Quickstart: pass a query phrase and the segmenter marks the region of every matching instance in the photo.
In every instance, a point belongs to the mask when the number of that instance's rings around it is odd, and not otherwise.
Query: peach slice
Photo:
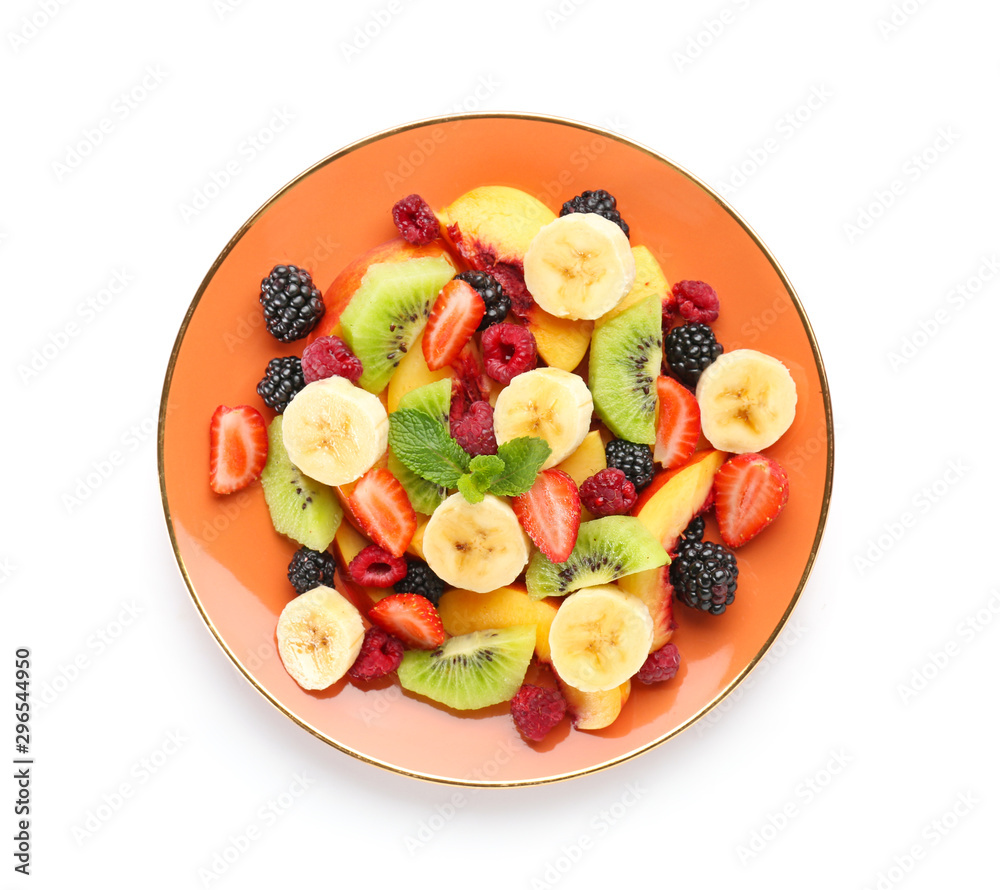
[[[524,585],[514,584],[485,593],[479,593],[462,589],[447,590],[438,602],[438,610],[446,631],[453,635],[460,635],[474,631],[532,624],[536,626],[536,639],[535,652],[539,660],[547,663],[551,660],[548,640],[549,628],[558,608],[558,603],[550,599],[531,600]]]
[[[538,354],[547,365],[569,371],[575,370],[581,363],[589,347],[594,325],[594,321],[565,319],[551,315],[536,304],[531,304],[526,313],[526,325],[534,336]]]
[[[636,276],[632,288],[616,307],[600,318],[596,324],[603,323],[650,296],[656,295],[662,301],[666,296],[670,287],[659,263],[649,249],[642,245],[632,246],[632,251],[636,268]]]
[[[587,434],[575,451],[555,467],[571,476],[579,487],[586,479],[607,467],[604,443],[598,430],[593,430]]]
[[[675,469],[662,471],[655,475],[631,511],[657,538],[668,552],[674,549],[677,540],[692,518],[699,513],[710,495],[715,474],[727,456],[724,451],[704,450],[694,454],[688,462]],[[647,605],[654,621],[654,637],[650,651],[655,651],[668,641],[673,631],[673,589],[669,583],[669,565],[628,575],[618,580],[618,584],[622,589],[639,597]]]
[[[583,692],[570,686],[559,680],[559,687],[567,703],[570,716],[574,727],[580,730],[596,730],[608,727],[617,719],[629,697],[631,689],[631,680],[627,680],[622,685],[609,690],[597,692]]]
[[[433,371],[428,368],[423,355],[422,344],[423,331],[405,355],[391,378],[387,390],[387,408],[390,413],[398,409],[400,400],[409,392],[430,383],[453,376],[453,372],[450,366]]]
[[[533,302],[524,285],[523,272],[523,258],[533,238],[542,227],[557,218],[555,213],[539,200],[526,192],[507,186],[491,185],[476,188],[462,195],[436,214],[446,237],[459,255],[474,269],[490,272],[498,279],[511,299],[515,315],[524,318]]]

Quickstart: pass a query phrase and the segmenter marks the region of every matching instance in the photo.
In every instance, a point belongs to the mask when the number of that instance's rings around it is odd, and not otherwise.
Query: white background
[[[14,647],[31,646],[35,691],[61,689],[33,714],[32,878],[13,873],[13,806],[2,804],[2,886],[264,887],[385,883],[423,887],[469,880],[483,887],[614,886],[643,874],[666,886],[869,888],[981,887],[993,865],[1000,788],[995,729],[1000,603],[995,555],[997,415],[993,337],[997,326],[997,6],[984,0],[812,3],[789,0],[695,0],[681,4],[599,0],[478,5],[456,0],[397,0],[364,4],[206,0],[160,4],[10,0],[0,13],[2,357],[4,383],[0,678],[12,704]],[[610,127],[665,154],[724,192],[782,262],[812,319],[829,372],[837,430],[836,485],[825,539],[811,579],[783,638],[748,683],[699,726],[628,764],[568,783],[514,790],[459,790],[387,774],[326,746],[283,717],[238,674],[199,619],[177,569],[165,530],[156,476],[155,423],[162,380],[177,328],[202,277],[230,236],[263,201],[307,166],[359,137],[415,119],[460,110],[534,110]],[[202,211],[185,219],[180,209],[234,157],[241,170]],[[125,460],[78,505],[64,498],[115,449]],[[111,127],[73,170],[59,167],[104,117]],[[59,342],[64,343],[36,374],[25,374],[35,350]],[[282,118],[265,148],[247,159],[246,141]],[[13,718],[5,718],[0,751],[13,758]],[[128,281],[94,310],[92,301],[118,275]]]

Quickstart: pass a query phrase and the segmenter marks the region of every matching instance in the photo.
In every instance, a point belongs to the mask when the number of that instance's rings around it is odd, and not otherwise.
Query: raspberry
[[[412,194],[396,202],[392,209],[393,220],[402,237],[409,243],[419,246],[423,246],[429,244],[440,236],[440,225],[433,211],[424,199],[419,194]]]
[[[405,577],[394,585],[394,592],[399,593],[412,593],[420,595],[429,600],[435,606],[444,592],[445,584],[430,568],[426,563],[420,560],[413,559],[407,561],[407,568]]]
[[[302,367],[305,383],[309,383],[334,376],[341,376],[356,384],[363,372],[363,365],[343,340],[335,336],[327,336],[319,338],[305,348],[302,355]]]
[[[647,685],[668,680],[676,675],[680,662],[680,656],[677,647],[672,643],[667,643],[662,647],[649,654],[636,676],[639,681]]]
[[[266,404],[280,414],[284,411],[296,394],[304,388],[305,382],[302,370],[301,360],[295,356],[270,359],[264,377],[257,385],[257,392]]]
[[[581,503],[593,514],[598,517],[625,513],[632,507],[637,499],[637,494],[634,484],[628,479],[623,471],[617,468],[610,468],[600,471],[584,481],[580,488]]]
[[[491,326],[483,332],[481,340],[486,373],[493,379],[502,384],[506,385],[517,375],[535,368],[537,364],[537,350],[533,334],[525,327],[509,323],[502,323]]]
[[[310,272],[293,265],[277,265],[268,276],[262,280],[259,299],[263,309],[267,329],[271,335],[282,342],[291,342],[306,336],[314,329],[324,314],[325,305],[318,289],[314,287]]]
[[[376,626],[372,626],[366,631],[358,657],[348,671],[348,675],[355,679],[362,680],[377,679],[395,671],[401,662],[404,654],[403,642]]]
[[[674,284],[672,288],[672,295],[676,309],[686,321],[695,323],[710,324],[718,318],[720,303],[716,291],[709,285],[702,281],[684,280]]]
[[[332,586],[336,565],[332,556],[326,551],[315,551],[306,547],[301,547],[293,556],[288,567],[287,576],[295,589],[298,595],[320,586]]]
[[[406,560],[401,557],[395,557],[377,545],[373,544],[364,548],[353,558],[348,566],[348,573],[353,580],[361,585],[383,588],[390,587],[405,577],[407,570]]]
[[[451,435],[467,453],[473,456],[497,454],[498,446],[493,426],[493,410],[489,403],[484,401],[474,401],[461,418],[451,422]]]
[[[524,684],[512,698],[510,704],[510,711],[516,727],[523,736],[532,741],[540,741],[565,717],[567,706],[566,701],[557,689]]]

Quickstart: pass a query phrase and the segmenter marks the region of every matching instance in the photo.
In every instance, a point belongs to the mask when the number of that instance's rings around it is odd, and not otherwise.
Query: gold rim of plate
[[[751,226],[715,190],[689,171],[647,146],[600,127],[557,116],[520,112],[475,112],[425,118],[384,130],[354,142],[320,160],[287,183],[264,203],[240,228],[222,250],[203,279],[185,315],[171,352],[162,390],[158,422],[157,459],[161,499],[173,553],[190,594],[201,616],[219,644],[240,671],[258,692],[287,717],[322,741],[362,761],[396,774],[435,783],[471,787],[515,787],[548,784],[595,773],[632,759],[666,742],[694,724],[723,700],[737,687],[764,656],[788,620],[810,576],[825,529],[832,492],[834,461],[834,433],[831,400],[826,370],[813,329],[796,292],[781,265]],[[626,753],[582,769],[540,778],[510,781],[467,780],[415,772],[374,758],[338,742],[291,712],[254,678],[224,640],[205,610],[179,551],[166,492],[163,447],[167,404],[175,365],[188,325],[215,272],[254,223],[274,202],[314,172],[362,147],[389,136],[432,125],[471,119],[518,119],[560,124],[596,134],[634,148],[665,164],[698,186],[727,212],[751,238],[774,268],[794,305],[807,336],[821,383],[828,442],[825,485],[818,526],[804,571],[790,603],[768,639],[748,665],[713,699],[689,719],[669,732]]]

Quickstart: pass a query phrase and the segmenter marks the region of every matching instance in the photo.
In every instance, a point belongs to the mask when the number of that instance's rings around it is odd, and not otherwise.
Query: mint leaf
[[[530,489],[542,465],[551,453],[551,447],[543,440],[536,437],[519,437],[498,446],[498,457],[504,462],[504,470],[492,482],[490,489],[494,494],[513,497],[522,494]]]
[[[413,409],[401,409],[390,414],[389,444],[392,450],[401,462],[417,475],[433,483],[455,489],[459,480],[469,469],[470,457],[458,444],[439,421],[421,411]]]
[[[496,455],[479,455],[472,458],[469,468],[474,481],[486,491],[490,489],[495,480],[503,473],[505,466],[503,459]]]
[[[484,498],[485,493],[491,490],[493,483],[504,471],[505,465],[502,459],[494,455],[479,455],[472,458],[469,465],[470,472],[462,476],[458,481],[458,491],[471,503],[480,503]]]
[[[481,488],[472,474],[465,474],[459,478],[457,485],[458,490],[465,498],[469,503],[476,504],[484,500],[486,489]]]

